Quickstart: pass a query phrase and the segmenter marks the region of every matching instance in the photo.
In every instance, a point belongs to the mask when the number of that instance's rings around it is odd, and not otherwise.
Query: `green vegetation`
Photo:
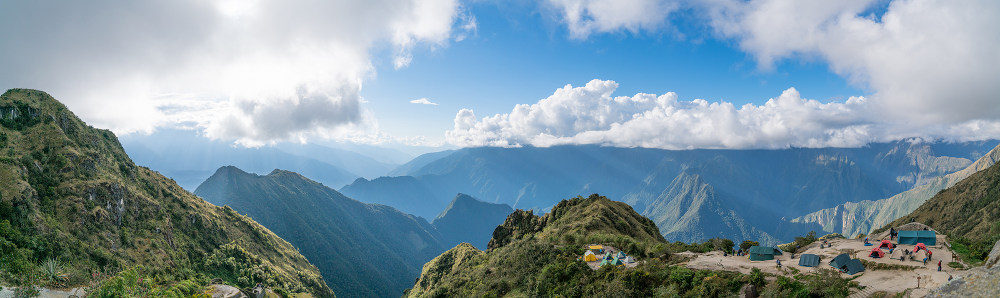
[[[734,272],[689,269],[675,264],[674,252],[689,251],[703,252],[733,247],[733,242],[725,239],[714,239],[695,244],[667,243],[657,232],[652,222],[634,212],[630,206],[596,195],[586,198],[579,197],[561,202],[549,213],[540,217],[526,211],[517,210],[497,229],[487,251],[480,251],[467,244],[460,245],[442,254],[424,266],[421,277],[404,296],[419,297],[527,296],[602,297],[716,297],[734,296],[745,284],[754,284],[774,297],[846,296],[851,283],[829,269],[818,276],[797,274],[794,279],[779,277],[781,285],[767,284],[766,274],[756,270],[747,275]],[[588,243],[600,243],[614,246],[639,259],[637,267],[605,266],[593,271],[579,259]]]
[[[902,217],[876,231],[881,232],[913,221],[923,223],[948,236],[953,249],[965,263],[974,266],[983,262],[993,246],[1000,238],[1000,165],[995,164],[972,175],[951,187],[941,191],[910,214]]]
[[[949,262],[948,265],[949,267],[957,269],[964,269],[964,267],[961,263],[952,261],[953,262]]]
[[[790,243],[784,244],[778,246],[781,250],[792,253],[796,253],[799,249],[805,247],[810,244],[818,240],[814,231],[809,231],[806,236],[799,236],[795,237],[794,241]]]
[[[153,171],[133,164],[112,132],[89,127],[61,104],[44,92],[14,88],[0,95],[0,132],[5,150],[0,152],[0,284],[22,287],[43,286],[51,287],[84,285],[120,272],[127,282],[131,273],[122,269],[143,266],[147,289],[170,286],[185,280],[211,278],[220,272],[207,264],[207,260],[224,246],[235,241],[249,254],[259,259],[261,266],[280,279],[270,286],[286,288],[289,292],[311,293],[317,296],[333,296],[316,269],[289,244],[255,222],[226,208],[216,207],[183,190],[172,181]],[[240,277],[251,276],[246,272],[232,272],[222,278],[231,283],[237,283]],[[118,285],[108,284],[109,293],[123,293]]]
[[[739,246],[741,250],[746,251],[748,251],[751,247],[755,246],[759,246],[760,244],[759,242],[755,241],[748,240],[744,240]]]
[[[887,263],[873,262],[862,259],[860,259],[866,270],[882,270],[905,271],[911,271],[920,268],[920,267],[906,265],[900,264],[893,264]]]

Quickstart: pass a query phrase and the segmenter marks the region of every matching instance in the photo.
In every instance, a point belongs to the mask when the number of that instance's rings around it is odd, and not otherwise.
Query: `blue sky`
[[[288,142],[342,141],[376,145],[452,147],[590,144],[671,149],[726,148],[848,147],[907,138],[962,141],[1000,138],[1000,19],[1000,1],[894,0],[806,1],[768,0],[542,0],[538,1],[442,0],[346,0],[342,1],[188,0],[125,3],[103,0],[85,3],[57,1],[0,2],[0,66],[0,88],[34,88],[49,92],[90,124],[124,134],[148,134],[164,128],[188,129],[202,137],[253,147]]]
[[[395,70],[389,57],[375,60],[377,77],[365,84],[362,94],[374,110],[378,111],[380,128],[393,135],[422,135],[437,139],[443,138],[443,131],[450,129],[457,109],[470,108],[489,114],[508,113],[515,104],[533,103],[552,94],[554,90],[568,84],[580,86],[593,79],[614,80],[620,84],[614,95],[676,92],[681,100],[701,99],[731,102],[738,106],[747,103],[761,104],[790,87],[795,87],[807,97],[823,101],[844,101],[851,96],[869,95],[864,89],[831,72],[827,64],[816,59],[792,59],[781,62],[772,69],[761,70],[751,56],[739,49],[734,41],[714,37],[710,28],[682,22],[698,22],[689,10],[680,18],[687,18],[664,32],[616,32],[595,35],[586,40],[574,40],[558,19],[532,3],[504,6],[485,1],[470,3],[468,8],[476,18],[479,30],[475,35],[441,48],[420,50],[407,68]],[[411,106],[408,101],[425,97],[439,106]]]

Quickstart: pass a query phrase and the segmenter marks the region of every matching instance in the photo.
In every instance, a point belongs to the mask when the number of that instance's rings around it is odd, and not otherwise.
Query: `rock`
[[[249,298],[249,296],[245,294],[237,288],[232,286],[219,284],[210,285],[211,297],[216,298]]]
[[[752,284],[747,284],[743,286],[743,287],[740,291],[740,297],[743,298],[757,298],[759,295],[758,291],[756,286]]]
[[[951,281],[936,289],[931,290],[926,297],[1000,297],[1000,290],[997,286],[1000,282],[1000,268],[986,269],[982,267],[978,267],[967,271],[956,277]]]
[[[998,240],[995,244],[984,263],[984,267],[988,268],[992,268],[997,265],[1000,260],[1000,240]]]

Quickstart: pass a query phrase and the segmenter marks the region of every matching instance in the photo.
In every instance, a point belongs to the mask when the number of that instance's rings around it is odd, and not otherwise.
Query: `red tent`
[[[880,258],[884,257],[884,253],[881,249],[877,248],[873,248],[869,256],[873,258]]]
[[[919,249],[922,249],[927,250],[927,248],[924,243],[917,243],[916,246],[917,250],[915,251],[919,251]]]
[[[890,240],[885,239],[883,240],[882,240],[880,245],[879,248],[892,248],[892,244]]]

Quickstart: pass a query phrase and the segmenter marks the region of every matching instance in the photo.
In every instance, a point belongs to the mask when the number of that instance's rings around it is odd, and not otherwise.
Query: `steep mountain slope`
[[[407,176],[399,177],[382,177],[371,180],[359,178],[352,183],[340,189],[340,192],[352,198],[358,198],[361,202],[380,204],[391,206],[403,212],[419,216],[428,219],[432,219],[445,208],[447,203],[446,198],[455,193],[447,194],[433,190],[415,178]]]
[[[432,209],[444,208],[443,199],[457,193],[465,193],[488,202],[508,204],[515,208],[545,211],[557,202],[551,199],[599,192],[622,200],[658,223],[661,231],[671,240],[691,242],[719,236],[737,240],[779,239],[786,242],[808,230],[821,230],[820,225],[812,223],[790,223],[786,219],[849,202],[883,199],[967,166],[976,158],[997,145],[996,141],[955,144],[941,143],[925,143],[908,141],[874,144],[861,148],[836,148],[765,150],[685,150],[677,151],[641,148],[618,148],[594,146],[557,146],[545,148],[467,148],[444,154],[424,155],[393,172],[410,176],[380,180],[377,186],[365,180],[346,186],[343,191],[362,201],[394,204],[394,200],[440,205]],[[698,207],[689,212],[678,208]],[[946,152],[955,156],[943,156],[936,152]],[[427,211],[412,211],[417,215]]]
[[[442,236],[443,244],[447,247],[452,247],[463,242],[468,242],[481,249],[486,248],[493,230],[502,223],[513,210],[510,206],[503,204],[496,204],[479,201],[472,197],[464,194],[458,194],[452,202],[431,223]]]
[[[325,155],[317,154],[323,150],[310,147],[308,152],[315,155],[307,157],[292,154],[273,147],[251,148],[240,148],[226,142],[210,140],[196,135],[194,131],[165,129],[149,135],[134,134],[123,138],[122,143],[137,164],[146,166],[176,180],[185,189],[192,191],[218,168],[227,165],[233,165],[254,173],[266,173],[276,168],[287,169],[309,176],[331,187],[340,187],[360,176],[328,161],[339,159],[332,152]],[[355,154],[340,158],[363,164],[365,160]],[[369,159],[375,165],[387,166]]]
[[[534,296],[557,295],[570,296],[610,294],[640,296],[653,290],[638,284],[623,290],[620,281],[611,281],[611,276],[599,276],[576,259],[583,253],[583,244],[589,242],[610,242],[600,240],[613,240],[615,245],[640,258],[653,255],[654,246],[665,243],[654,223],[635,212],[626,204],[592,194],[588,199],[580,197],[559,202],[550,213],[540,217],[530,211],[516,210],[494,232],[487,251],[483,252],[467,244],[462,244],[444,253],[425,265],[420,278],[406,296],[413,297],[436,297],[440,296],[459,297],[521,295]]]
[[[42,91],[11,89],[0,96],[0,242],[0,282],[24,282],[27,276],[38,274],[38,263],[49,259],[64,263],[67,283],[74,285],[89,283],[93,272],[113,273],[140,265],[151,282],[167,284],[186,279],[222,278],[228,283],[247,289],[258,283],[289,291],[308,293],[322,297],[334,296],[315,268],[290,244],[252,220],[228,208],[214,206],[180,188],[174,182],[147,168],[136,166],[124,152],[113,132],[88,127],[63,105]]]
[[[834,207],[821,210],[793,219],[792,222],[807,223],[816,223],[822,225],[825,232],[840,233],[846,235],[856,235],[860,233],[867,233],[876,228],[880,227],[913,211],[940,191],[956,184],[966,178],[995,164],[1000,158],[1000,145],[964,169],[944,176],[935,178],[924,184],[886,199],[873,201],[869,200],[845,203]]]
[[[942,191],[922,204],[911,213],[895,220],[875,232],[879,232],[914,221],[926,224],[941,233],[947,234],[959,252],[968,251],[967,255],[971,256],[975,260],[968,261],[982,261],[990,251],[994,243],[1000,240],[1000,165],[994,164],[988,168],[971,175],[957,184]]]
[[[198,187],[195,193],[213,204],[229,206],[259,222],[290,242],[304,255],[314,262],[334,290],[343,296],[396,296],[409,286],[418,275],[422,264],[444,250],[436,231],[426,220],[402,213],[388,206],[362,203],[346,197],[336,191],[293,172],[276,170],[265,176],[247,173],[235,167],[223,167]]]

